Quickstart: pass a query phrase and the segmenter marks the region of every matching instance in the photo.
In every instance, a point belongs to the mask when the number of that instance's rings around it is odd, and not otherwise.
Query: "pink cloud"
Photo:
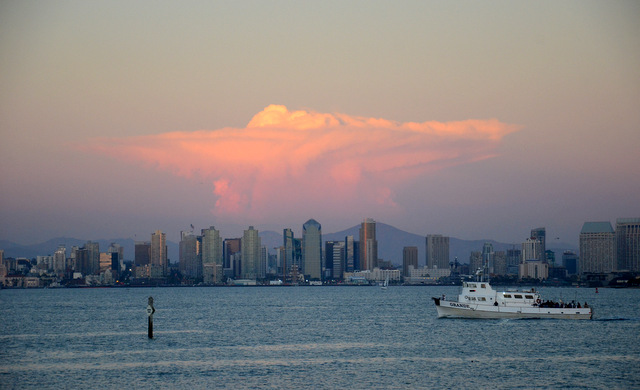
[[[212,187],[212,198],[209,206],[215,216],[234,218],[239,221],[265,221],[276,215],[286,214],[308,216],[310,212],[331,214],[352,213],[359,219],[373,210],[390,212],[402,207],[393,196],[402,186],[435,170],[454,165],[470,163],[494,156],[498,145],[504,136],[518,130],[519,126],[501,123],[497,120],[470,120],[451,122],[399,122],[378,118],[368,118],[301,110],[291,111],[281,105],[270,105],[254,116],[245,128],[227,128],[110,139],[96,139],[88,146],[92,150],[185,177],[208,181]]]

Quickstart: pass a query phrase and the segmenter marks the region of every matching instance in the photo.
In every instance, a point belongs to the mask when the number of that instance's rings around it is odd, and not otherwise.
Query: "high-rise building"
[[[427,268],[449,269],[449,237],[438,234],[426,236],[426,263]]]
[[[491,243],[485,242],[483,246],[482,255],[482,264],[483,272],[487,272],[490,274],[494,274],[493,259],[493,253],[494,255],[493,247]]]
[[[376,237],[376,222],[370,218],[366,218],[362,224],[359,231],[360,245],[359,250],[360,248],[360,270],[372,270],[377,267],[378,253],[378,243]]]
[[[519,275],[519,266],[522,261],[522,251],[519,249],[515,249],[515,245],[514,248],[507,250],[506,257],[506,270],[507,274],[512,275]]]
[[[124,259],[124,248],[120,245],[116,243],[112,243],[109,247],[107,251],[110,255],[111,261],[111,269],[114,273],[117,278],[119,276],[122,270],[122,262]]]
[[[309,277],[309,280],[320,280],[322,275],[321,263],[322,255],[322,237],[321,226],[315,219],[309,219],[303,226],[302,251],[303,273]]]
[[[294,263],[295,246],[294,243],[294,234],[291,228],[287,228],[283,230],[283,243],[284,251],[281,265],[282,269],[283,275],[286,275],[291,267]]]
[[[345,242],[341,241],[335,241],[332,246],[332,258],[333,262],[331,270],[333,271],[331,275],[333,279],[339,280],[343,279],[343,275],[345,254]]]
[[[99,243],[90,241],[89,241],[84,245],[88,252],[88,266],[85,274],[92,274],[97,275],[100,271],[100,258]]]
[[[640,272],[640,218],[619,218],[616,222],[616,231],[617,263],[617,269],[634,272]]]
[[[540,241],[534,238],[528,238],[522,245],[522,263],[528,260],[540,260],[542,255],[544,257],[544,252],[542,252],[542,245]]]
[[[543,227],[539,227],[541,228],[536,228],[531,230],[531,238],[536,240],[540,242],[540,250],[538,259],[541,261],[546,261],[545,252],[546,254],[546,229]]]
[[[53,262],[51,267],[55,273],[60,274],[65,272],[66,268],[66,248],[64,245],[60,245],[54,254],[53,258]]]
[[[244,279],[257,279],[260,271],[261,247],[261,240],[259,236],[259,232],[251,225],[248,230],[245,230],[241,242],[241,277]]]
[[[326,241],[324,244],[324,262],[323,266],[324,270],[324,276],[328,278],[332,278],[333,272],[333,250],[334,244],[338,241]]]
[[[159,230],[156,230],[151,236],[150,261],[150,277],[154,278],[163,277],[168,275],[168,262],[166,240],[166,234]]]
[[[414,246],[403,247],[403,277],[410,277],[410,271],[409,266],[413,266],[413,270],[418,268],[418,247]]]
[[[220,283],[223,279],[223,270],[224,266],[223,251],[223,243],[219,231],[212,225],[210,228],[201,230],[201,235],[199,239],[200,243],[200,256],[202,263],[202,268],[203,282],[209,284]]]
[[[189,278],[202,278],[202,263],[199,254],[199,243],[193,231],[181,231],[181,240],[179,244],[179,269],[183,276]]]
[[[564,251],[562,257],[562,264],[566,270],[568,275],[576,275],[578,272],[578,256],[572,251]]]
[[[141,276],[145,272],[139,272],[139,270],[144,270],[145,268],[148,270],[150,264],[151,250],[151,242],[137,241],[136,240],[134,248],[134,263],[136,271],[136,275]],[[148,277],[150,275],[144,275]]]
[[[614,271],[616,266],[615,234],[610,222],[584,222],[579,238],[580,254],[580,273],[609,273]]]
[[[356,266],[356,261],[358,258],[358,254],[355,247],[354,237],[350,235],[345,237],[345,249],[344,247],[345,255],[345,260],[344,268],[345,266],[344,272],[353,272]]]
[[[497,275],[507,275],[507,256],[505,251],[497,251],[493,253],[493,273]]]
[[[472,251],[470,255],[469,262],[469,270],[471,274],[477,274],[475,273],[482,270],[482,252],[480,251]]]

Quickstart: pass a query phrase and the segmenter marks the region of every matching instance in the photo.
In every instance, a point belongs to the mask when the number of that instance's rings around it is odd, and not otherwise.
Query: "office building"
[[[580,273],[609,273],[614,271],[616,267],[615,233],[610,222],[584,222],[579,238],[580,254]]]
[[[568,275],[576,275],[578,272],[578,256],[572,251],[564,251],[562,257],[562,264],[566,270]]]
[[[241,241],[241,267],[240,274],[242,279],[252,279],[254,280],[258,278],[260,269],[261,249],[261,240],[259,236],[259,232],[251,225],[248,230],[245,230]]]
[[[531,231],[531,238],[536,240],[540,243],[539,246],[540,246],[538,255],[539,255],[538,259],[543,262],[546,261],[545,255],[546,251],[546,230],[543,226],[539,228],[533,229]]]
[[[166,234],[159,230],[156,230],[151,236],[150,259],[150,277],[155,278],[163,277],[168,275],[168,262],[166,240]]]
[[[361,225],[359,232],[360,244],[359,243],[360,257],[359,255],[360,262],[359,266],[360,270],[372,270],[377,267],[378,253],[378,243],[376,237],[376,222],[370,218],[366,218]]]
[[[410,265],[414,269],[418,269],[418,248],[414,246],[403,247],[403,277],[410,277]]]
[[[449,269],[449,237],[438,234],[426,236],[426,266],[431,269],[435,268],[444,269]]]
[[[635,272],[640,272],[640,218],[619,218],[616,222],[616,229],[617,265],[617,269],[620,270]]]
[[[303,273],[311,280],[321,280],[322,272],[322,238],[321,225],[313,219],[309,219],[303,226],[302,251]]]
[[[202,263],[199,254],[199,244],[198,240],[192,231],[181,231],[181,240],[179,244],[179,269],[183,277],[187,278],[198,279],[202,277]]]

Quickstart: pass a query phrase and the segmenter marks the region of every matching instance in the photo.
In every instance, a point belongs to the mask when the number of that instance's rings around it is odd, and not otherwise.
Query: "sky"
[[[320,222],[324,233],[340,231],[370,218],[416,234],[443,234],[462,239],[490,239],[510,243],[524,242],[532,228],[546,227],[548,236],[576,245],[583,222],[640,216],[640,3],[633,1],[444,2],[436,1],[54,1],[7,0],[0,3],[0,239],[28,245],[61,236],[85,239],[132,238],[146,241],[157,228],[177,242],[180,230],[216,226],[224,237],[238,237],[248,226],[280,232],[290,226],[299,237],[303,223],[312,218]]]

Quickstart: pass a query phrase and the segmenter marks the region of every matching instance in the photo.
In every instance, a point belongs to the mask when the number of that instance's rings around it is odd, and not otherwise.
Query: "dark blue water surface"
[[[458,294],[455,287],[409,287],[391,286],[386,292],[377,287],[244,287],[222,288],[135,288],[0,290],[0,388],[360,388],[640,388],[640,290],[586,289],[552,288],[541,289],[544,298],[585,301],[595,308],[594,320],[481,320],[437,319],[431,296]],[[154,340],[148,340],[146,307],[148,295],[155,299]]]

